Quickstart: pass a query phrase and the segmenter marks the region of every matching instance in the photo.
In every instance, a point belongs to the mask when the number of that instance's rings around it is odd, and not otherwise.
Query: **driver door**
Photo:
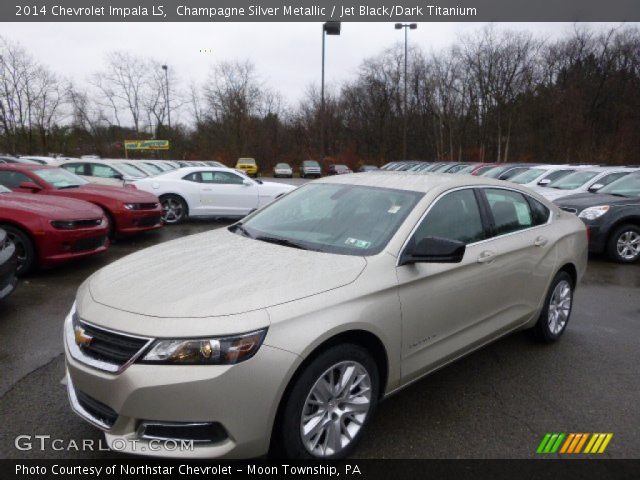
[[[200,202],[203,209],[215,215],[236,216],[243,216],[247,214],[258,207],[258,187],[257,183],[233,172],[221,171],[201,171],[200,176],[201,183],[200,190]],[[251,183],[245,184],[245,180]]]
[[[461,263],[415,263],[396,267],[402,314],[402,371],[403,381],[408,381],[461,355],[479,342],[495,329],[492,320],[502,293],[494,286],[501,273],[493,264],[489,236],[489,226],[486,216],[482,214],[479,193],[471,187],[450,192],[439,198],[430,208],[413,234],[416,244],[426,237],[437,237],[460,241],[468,245]]]

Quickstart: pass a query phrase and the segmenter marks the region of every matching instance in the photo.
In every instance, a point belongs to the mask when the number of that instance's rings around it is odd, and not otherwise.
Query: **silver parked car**
[[[273,446],[289,458],[343,458],[355,448],[381,399],[425,375],[515,330],[530,329],[543,341],[554,342],[564,333],[570,318],[576,287],[586,268],[587,236],[583,222],[529,190],[493,179],[441,174],[371,172],[325,178],[306,184],[233,225],[139,251],[100,270],[82,284],[64,326],[68,392],[73,411],[105,432],[107,443],[135,454],[150,439],[195,440],[193,450],[145,449],[148,455],[199,458],[242,458],[263,455]]]

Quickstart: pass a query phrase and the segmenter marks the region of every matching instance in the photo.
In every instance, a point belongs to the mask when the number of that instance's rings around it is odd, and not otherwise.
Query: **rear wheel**
[[[607,255],[614,261],[621,263],[633,263],[640,260],[640,227],[631,224],[621,226],[614,231],[609,240],[607,247]]]
[[[162,219],[165,224],[179,224],[187,217],[187,206],[184,200],[179,195],[168,194],[160,197],[160,199],[162,210]]]
[[[558,340],[565,330],[571,314],[573,301],[573,293],[574,289],[573,280],[569,274],[564,271],[560,271],[554,278],[548,291],[546,301],[537,323],[532,330],[538,340],[549,343]]]
[[[9,239],[15,244],[17,259],[17,275],[22,276],[31,272],[37,267],[37,257],[35,247],[30,237],[21,230],[13,226],[3,225],[2,228],[7,232]]]
[[[295,381],[285,401],[278,433],[278,442],[282,454],[288,458],[325,459],[339,459],[348,456],[354,449],[376,408],[379,389],[379,376],[376,364],[367,350],[357,345],[349,344],[342,344],[325,351],[312,361]]]

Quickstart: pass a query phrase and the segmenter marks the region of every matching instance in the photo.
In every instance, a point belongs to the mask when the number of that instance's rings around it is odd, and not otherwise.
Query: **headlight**
[[[593,220],[598,218],[604,215],[610,210],[610,206],[606,205],[598,206],[590,207],[580,212],[578,216],[580,218],[588,220]]]
[[[252,357],[258,350],[261,345],[266,333],[266,329],[256,331],[235,336],[212,338],[161,340],[156,340],[149,351],[142,359],[142,363],[189,364],[212,365],[226,365],[239,363]]]
[[[130,203],[126,203],[125,205],[124,203],[124,208],[130,210],[138,210],[140,209],[140,205],[138,204]]]
[[[74,221],[65,221],[61,220],[59,221],[52,221],[50,222],[53,227],[57,229],[67,230],[71,230],[76,228],[76,222]]]

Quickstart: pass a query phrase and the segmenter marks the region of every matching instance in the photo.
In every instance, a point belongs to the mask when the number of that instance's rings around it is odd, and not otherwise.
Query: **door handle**
[[[495,258],[496,253],[492,251],[485,251],[481,252],[477,259],[478,264],[479,263],[491,263]]]
[[[209,188],[204,188],[201,190],[206,191],[210,191],[213,189]]]
[[[548,242],[548,240],[546,237],[540,236],[535,239],[534,244],[536,246],[541,247],[545,246]]]

